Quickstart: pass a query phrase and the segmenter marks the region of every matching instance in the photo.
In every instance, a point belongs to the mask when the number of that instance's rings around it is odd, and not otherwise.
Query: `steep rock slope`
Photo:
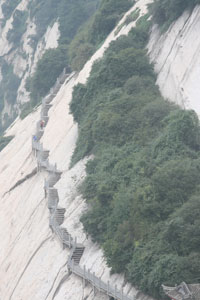
[[[199,116],[200,112],[199,91],[200,65],[200,41],[199,37],[200,27],[200,6],[196,6],[192,13],[186,12],[174,23],[173,23],[165,34],[161,34],[157,26],[154,26],[152,30],[148,47],[150,58],[155,65],[155,70],[158,75],[157,82],[164,97],[178,104],[187,109],[194,109]]]
[[[29,94],[25,88],[26,79],[34,72],[36,65],[38,61],[46,50],[52,48],[56,48],[58,45],[58,39],[60,34],[57,21],[48,27],[44,35],[40,37],[36,45],[33,43],[32,38],[37,34],[35,20],[31,20],[29,14],[29,10],[28,6],[31,1],[29,0],[22,0],[16,7],[9,18],[6,20],[5,24],[0,23],[0,58],[1,62],[0,67],[0,74],[2,71],[2,62],[4,61],[8,63],[13,69],[13,73],[18,79],[20,84],[16,89],[17,94],[17,98],[15,100],[9,101],[5,95],[4,100],[4,107],[0,121],[5,124],[4,116],[7,115],[11,119],[18,113],[20,104],[29,101]],[[13,29],[13,22],[16,11],[19,11],[27,15],[27,19],[24,26],[25,31],[22,35],[17,41],[13,42],[8,39],[9,31]],[[5,19],[5,16],[3,15],[2,8],[4,1],[0,0],[0,6],[1,10],[0,13],[2,23]]]
[[[80,278],[74,275],[69,275],[66,265],[69,251],[61,248],[57,239],[51,232],[49,228],[49,217],[43,189],[46,172],[40,172],[35,175],[36,161],[31,151],[31,136],[35,131],[35,126],[40,117],[40,107],[23,121],[17,119],[7,132],[8,135],[16,136],[0,154],[0,180],[1,184],[0,237],[1,242],[0,255],[0,299],[26,300],[30,298],[35,299],[108,299],[97,291],[95,297],[92,288],[89,284],[85,286]],[[60,206],[66,208],[65,220],[63,226],[86,247],[80,263],[102,278],[105,282],[109,280],[112,285],[117,284],[118,288],[124,287],[124,292],[130,295],[137,295],[139,300],[146,297],[139,293],[124,282],[123,276],[115,275],[111,276],[105,263],[101,249],[88,238],[86,237],[79,219],[82,213],[87,207],[77,190],[78,186],[85,176],[84,166],[87,159],[81,161],[73,168],[69,170],[69,161],[75,145],[78,132],[68,108],[73,88],[78,82],[85,83],[94,60],[102,56],[104,51],[108,46],[111,40],[115,39],[114,30],[109,36],[102,47],[98,50],[78,75],[73,74],[66,81],[53,101],[53,106],[49,112],[49,120],[42,140],[44,147],[50,150],[50,163],[57,163],[58,168],[63,172],[61,180],[55,185],[59,192]],[[187,12],[174,24],[170,28],[166,34],[160,35],[157,29],[153,28],[149,44],[150,57],[155,64],[155,68],[158,73],[158,83],[163,94],[167,98],[187,108],[193,108],[199,114],[198,97],[199,55],[198,51],[199,45],[199,39],[197,35],[199,31],[199,7],[197,7],[190,17]],[[136,3],[143,8],[141,12],[145,12],[145,5],[149,1],[141,0]],[[118,34],[127,33],[133,23],[121,30]]]
[[[93,294],[93,289],[89,284],[85,286],[80,278],[74,275],[68,275],[67,262],[69,251],[61,248],[58,241],[49,228],[49,218],[46,200],[43,195],[44,180],[47,175],[44,171],[35,174],[36,160],[31,151],[31,137],[35,130],[36,123],[39,119],[40,111],[40,106],[36,111],[22,121],[18,119],[7,132],[8,135],[16,135],[10,143],[0,154],[0,160],[1,170],[0,174],[1,188],[0,235],[1,244],[0,255],[0,298],[4,299],[25,300],[30,298],[35,299],[107,299],[107,296],[99,293]],[[105,262],[102,251],[97,245],[92,243],[89,237],[86,237],[79,219],[82,213],[87,207],[77,190],[78,186],[85,176],[84,166],[86,160],[81,161],[73,168],[69,170],[69,162],[77,139],[77,125],[73,123],[72,117],[69,113],[69,105],[74,85],[78,83],[85,83],[89,75],[92,64],[95,60],[101,57],[111,41],[121,34],[126,34],[135,23],[134,22],[123,28],[117,35],[114,34],[115,30],[110,34],[103,45],[94,55],[78,75],[72,75],[63,85],[52,103],[53,107],[49,110],[49,121],[46,127],[42,140],[44,147],[50,150],[50,163],[57,163],[57,167],[62,171],[62,176],[56,187],[59,193],[60,206],[66,208],[64,225],[73,237],[77,237],[78,241],[84,244],[85,250],[80,262],[81,266],[84,265],[104,281],[110,280],[111,286],[116,284],[119,289],[124,288],[124,293],[131,295],[137,295],[139,299],[147,298],[126,283],[122,275],[110,275],[110,271]],[[148,0],[139,0],[129,12],[140,6],[140,14],[145,13]]]

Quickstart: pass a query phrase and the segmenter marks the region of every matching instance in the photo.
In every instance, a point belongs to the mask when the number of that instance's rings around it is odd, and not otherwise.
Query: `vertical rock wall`
[[[160,90],[164,97],[178,104],[187,109],[194,109],[199,116],[200,114],[200,91],[199,87],[200,77],[200,38],[199,34],[200,30],[200,6],[196,6],[192,13],[186,12],[175,22],[172,24],[167,32],[163,34],[160,33],[158,27],[154,26],[151,33],[148,48],[150,59],[155,64],[155,70],[158,75],[157,82],[159,86]]]

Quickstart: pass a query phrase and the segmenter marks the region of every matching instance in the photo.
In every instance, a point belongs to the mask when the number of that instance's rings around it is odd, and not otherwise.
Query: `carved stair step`
[[[54,96],[52,92],[51,94],[46,97],[45,100],[46,104],[49,104],[54,98]]]
[[[61,228],[62,232],[62,237],[63,243],[68,245],[69,243],[69,241],[70,239],[72,243],[72,239],[66,228]]]
[[[33,141],[33,145],[32,145],[34,149],[38,151],[42,151],[43,149],[43,148],[41,143],[37,141]]]
[[[41,128],[41,118],[36,124],[36,131],[43,131],[43,128]]]
[[[63,223],[64,219],[64,215],[66,210],[64,209],[66,208],[57,208],[55,212],[54,213],[54,218],[56,222],[60,225]]]
[[[44,131],[42,130],[38,130],[40,131],[37,131],[35,135],[37,140],[39,141],[43,135],[44,133]]]
[[[55,222],[59,225],[61,225],[64,221],[64,214],[61,218],[61,216],[59,217],[55,217]]]
[[[46,103],[46,101],[42,103],[42,108],[41,112],[48,112],[48,111],[52,106],[52,104]]]
[[[48,166],[48,159],[44,160],[45,159],[42,159],[38,160],[38,165],[39,169],[42,168],[46,169]]]
[[[59,173],[54,173],[50,174],[48,180],[49,186],[53,186],[60,180],[62,172],[61,174],[61,172]]]
[[[62,172],[57,170],[53,171],[55,172],[50,172],[49,176],[49,180],[50,179],[55,177],[56,179],[59,178],[59,180],[62,174]]]
[[[53,89],[53,93],[55,96],[58,92],[60,88],[60,85],[56,85]]]
[[[59,78],[60,85],[61,84],[63,84],[69,75],[70,74],[64,74],[60,77],[62,78]]]
[[[49,119],[48,115],[45,116],[44,114],[42,118],[43,119],[45,123],[44,124],[44,128],[47,124]]]
[[[57,207],[58,203],[58,199],[56,198],[52,198],[48,199],[48,209],[55,209]]]
[[[51,199],[58,199],[58,193],[57,189],[53,188],[49,188],[47,191],[48,198]]]
[[[50,151],[48,150],[44,150],[42,151],[41,151],[37,153],[37,157],[38,157],[43,160],[46,160],[48,158],[49,154]]]
[[[65,213],[66,211],[66,209],[61,207],[58,207],[56,211],[56,213],[61,214]]]
[[[80,245],[81,246],[76,246],[76,247],[72,255],[71,260],[75,260],[74,261],[75,264],[79,264],[81,258],[85,248],[84,246]]]
[[[51,179],[49,179],[48,183],[49,181],[49,186],[52,187],[59,181],[59,179],[53,178]]]
[[[54,167],[54,171],[50,172],[49,177],[50,178],[51,177],[55,177],[53,176],[58,177],[60,178],[62,174],[62,172],[58,170],[55,168]]]
[[[49,119],[48,115],[48,111],[46,111],[42,110],[40,115],[42,120],[44,120],[44,121]],[[45,124],[44,125],[45,127]]]
[[[41,160],[39,166],[42,168],[47,169],[49,164],[48,159],[44,160]]]
[[[49,173],[49,177],[52,173],[61,174],[62,174],[62,172],[58,170],[57,171],[57,167],[56,164],[52,165],[53,164],[49,164],[49,166],[47,170],[50,174]]]
[[[63,77],[63,78],[59,80],[60,84],[62,85],[65,81],[66,78]]]

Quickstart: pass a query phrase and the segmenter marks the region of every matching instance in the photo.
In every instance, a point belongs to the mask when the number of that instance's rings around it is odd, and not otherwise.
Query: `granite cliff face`
[[[44,180],[47,176],[46,171],[36,172],[36,161],[31,148],[31,138],[35,131],[36,123],[40,118],[40,107],[23,120],[17,119],[5,133],[16,137],[0,153],[0,180],[1,184],[0,195],[1,200],[0,221],[0,300],[6,300],[51,299],[62,300],[93,299],[97,300],[108,299],[106,295],[97,291],[95,292],[90,284],[85,285],[81,278],[72,274],[68,274],[67,265],[69,250],[62,249],[57,238],[51,231],[49,227],[49,215],[46,200],[44,196]],[[90,73],[91,67],[94,61],[102,56],[111,41],[116,39],[121,34],[127,34],[135,22],[121,28],[118,35],[114,34],[116,27],[101,47],[85,65],[80,74],[71,74],[62,86],[52,102],[52,107],[49,111],[49,119],[41,140],[45,149],[50,150],[49,161],[57,164],[58,169],[62,171],[62,177],[56,185],[59,194],[60,206],[66,209],[64,224],[70,234],[86,247],[80,262],[81,266],[85,266],[106,282],[109,280],[111,285],[115,285],[126,294],[130,296],[136,296],[136,299],[150,299],[125,282],[123,275],[111,275],[103,256],[102,250],[87,237],[79,220],[87,205],[79,193],[77,188],[84,178],[86,159],[79,162],[73,168],[69,169],[70,158],[74,149],[78,133],[77,126],[69,112],[69,104],[71,100],[73,87],[78,83],[85,83]],[[153,28],[148,46],[151,60],[155,63],[155,68],[158,73],[158,84],[164,96],[175,102],[198,111],[198,85],[198,65],[198,45],[200,41],[198,35],[200,9],[197,7],[190,16],[186,13],[174,24],[170,28],[166,34],[160,35],[157,29]],[[33,62],[26,74],[33,71],[36,62],[45,47],[55,47],[59,35],[56,23],[47,30],[45,42],[34,56],[28,55]],[[10,46],[4,38],[5,34],[3,30],[1,55],[9,58]],[[149,0],[138,0],[136,4],[127,14],[139,6],[141,14],[145,13]],[[24,71],[25,61],[20,64],[14,62],[18,56],[14,55],[13,62],[18,75],[20,68]],[[19,6],[25,8],[28,1],[22,1]],[[30,25],[31,30],[34,30],[34,26]],[[24,96],[18,101],[24,101]],[[122,24],[126,16],[121,20]],[[23,92],[23,80],[21,86]]]
[[[165,34],[161,34],[158,27],[154,26],[151,33],[148,47],[150,59],[155,65],[155,70],[158,75],[157,82],[164,97],[178,104],[187,109],[194,109],[199,116],[200,112],[199,91],[200,67],[200,41],[199,37],[200,27],[200,7],[197,5],[192,13],[186,12],[174,23],[173,23]]]

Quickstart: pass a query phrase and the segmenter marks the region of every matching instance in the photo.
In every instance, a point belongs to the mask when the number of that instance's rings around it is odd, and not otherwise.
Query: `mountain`
[[[123,37],[119,46],[116,41],[119,36],[127,35],[138,19],[147,13],[147,5],[152,1],[146,0],[139,0],[134,3],[130,2],[125,15],[120,14],[120,20],[102,43],[94,42],[93,54],[79,71],[77,65],[78,59],[74,59],[74,72],[66,62],[60,69],[66,68],[64,73],[59,72],[56,84],[49,84],[46,94],[39,94],[37,103],[29,114],[22,119],[18,116],[5,132],[5,136],[14,136],[0,154],[1,209],[0,214],[0,299],[6,300],[47,299],[108,299],[106,292],[112,297],[116,286],[119,299],[152,299],[148,294],[158,297],[156,293],[149,291],[149,286],[155,286],[156,279],[160,283],[160,278],[150,278],[148,288],[143,288],[144,293],[129,283],[126,276],[112,272],[104,256],[105,246],[101,239],[105,237],[97,231],[96,239],[100,239],[97,244],[94,236],[87,233],[87,222],[80,222],[81,217],[87,213],[92,204],[83,198],[83,189],[89,162],[93,161],[94,156],[99,157],[99,152],[94,148],[87,152],[88,136],[83,136],[83,141],[79,141],[84,127],[84,115],[90,120],[91,113],[87,114],[84,103],[81,103],[81,110],[76,102],[79,98],[79,90],[84,94],[87,87],[86,101],[90,91],[91,99],[100,99],[97,92],[99,87],[94,85],[95,79],[101,78],[101,74],[108,75],[113,65],[114,72],[118,77],[107,77],[106,88],[98,93],[112,101],[120,92],[123,69],[115,69],[116,63],[121,61],[116,53],[112,66],[113,54],[109,50],[133,43]],[[199,7],[197,6],[192,13],[186,12],[172,24],[165,33],[160,33],[158,26],[152,28],[147,47],[150,59],[153,63],[158,76],[156,81],[163,96],[169,100],[188,109],[193,109],[198,113],[198,57]],[[7,78],[20,77],[20,82],[16,87],[17,102],[10,105],[7,100],[8,89],[4,92],[2,114],[4,120],[6,112],[12,120],[22,109],[21,103],[30,101],[31,93],[25,90],[25,81],[28,76],[32,76],[37,68],[37,63],[47,49],[58,47],[61,34],[56,15],[44,25],[48,27],[35,44],[35,52],[27,45],[31,35],[35,35],[35,18],[31,19],[31,1],[16,1],[14,10],[27,11],[26,18],[27,29],[23,31],[23,44],[15,48],[8,41],[8,33],[12,23],[13,14],[8,13],[7,22],[3,15],[0,52],[2,63],[6,70]],[[81,244],[84,248],[78,265],[84,274],[89,274],[86,281],[75,273],[70,263],[76,247],[66,248],[57,231],[60,225],[53,223],[56,219],[55,212],[64,208],[65,212],[62,228],[66,228],[72,239],[72,245]],[[108,173],[102,182],[104,192],[107,187],[105,180],[112,188]],[[57,172],[59,179],[51,186],[47,185]],[[187,149],[193,159],[198,159],[198,149],[193,152]],[[95,115],[88,127],[92,127],[101,115]],[[129,61],[123,74],[125,78],[128,72],[132,72],[132,64],[128,70]],[[96,112],[105,105],[102,100],[92,112]],[[52,200],[59,199],[59,203],[49,207]],[[90,11],[93,19],[98,5]],[[152,66],[144,69],[151,76]],[[1,1],[1,8],[5,10],[5,3],[15,3]],[[26,55],[19,54],[20,47],[26,51]],[[130,53],[125,51],[122,58],[129,57]],[[78,28],[87,23],[87,16]],[[99,192],[104,200],[108,194]],[[45,120],[44,129],[40,124],[40,120]],[[97,141],[99,125],[94,136]],[[81,34],[77,29],[72,38],[77,38],[76,33]],[[33,135],[38,137],[36,143],[33,142]],[[39,11],[32,6],[33,14]],[[127,89],[133,86],[125,83]],[[144,172],[145,164],[142,168],[139,172]],[[56,195],[51,197],[52,189]],[[143,90],[148,89],[147,82]],[[104,202],[105,211],[109,211]],[[113,157],[118,156],[113,150]],[[139,57],[145,53],[138,52]],[[114,83],[117,78],[120,84]],[[102,62],[102,57],[108,60]],[[104,126],[103,133],[108,128]],[[193,190],[197,187],[191,184]],[[110,113],[107,121],[111,120]],[[112,94],[108,95],[112,87]],[[97,146],[101,150],[100,142]],[[174,109],[173,104],[169,110]],[[119,255],[124,256],[125,251]],[[146,20],[140,19],[146,24]],[[130,40],[135,38],[131,35]],[[81,150],[76,148],[80,145]],[[89,108],[90,103],[86,102]],[[107,64],[107,69],[103,67]],[[114,110],[115,106],[110,107]]]

